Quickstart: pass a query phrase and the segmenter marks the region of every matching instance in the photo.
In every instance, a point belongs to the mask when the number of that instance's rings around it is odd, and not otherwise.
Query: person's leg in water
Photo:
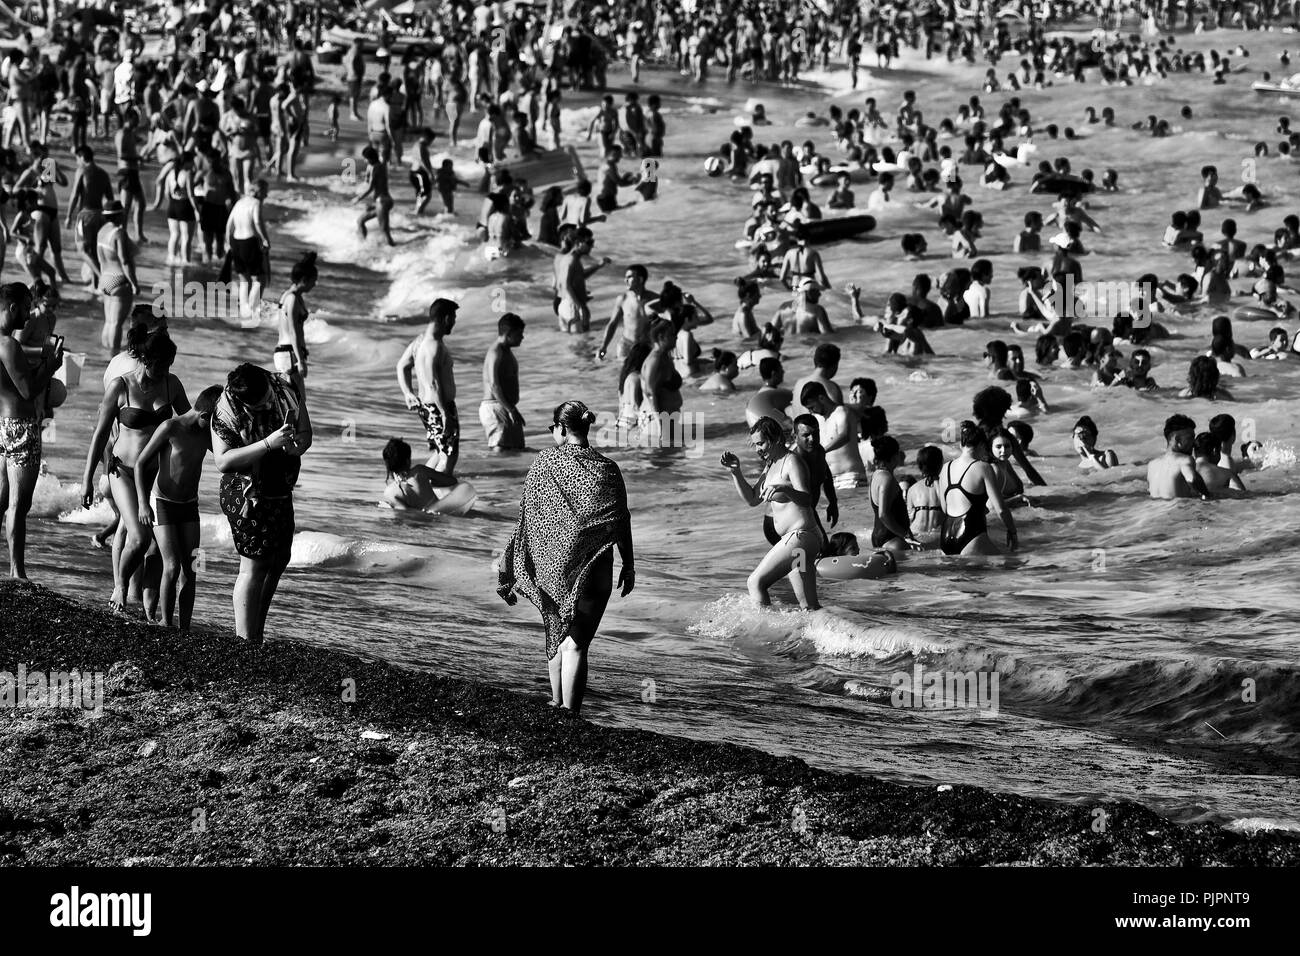
[[[815,575],[815,562],[821,546],[815,541],[817,532],[809,530],[788,533],[760,562],[748,579],[747,585],[751,598],[761,606],[770,606],[769,589],[776,581],[792,573],[801,579],[802,587],[796,589],[796,596],[806,611],[819,609],[816,596]]]
[[[390,222],[390,211],[393,204],[392,199],[381,199],[378,206],[376,217],[379,226],[389,245],[394,246],[395,242],[392,236]]]
[[[147,622],[153,624],[159,623],[158,611],[162,570],[162,561],[156,540],[151,535],[149,547],[145,554],[143,563],[139,573],[142,583],[142,602],[144,617]]]
[[[101,337],[101,344],[112,355],[116,355],[121,349],[124,321],[131,307],[133,296],[128,285],[125,298],[119,294],[106,294],[103,298],[104,325]]]
[[[269,559],[257,559],[241,556],[240,569],[234,586],[233,597],[236,637],[256,643],[262,604],[262,590],[269,571]]]
[[[261,643],[265,637],[265,627],[272,601],[278,588],[279,581],[291,558],[291,549],[286,549],[269,560],[267,573],[262,585],[256,625],[255,638],[256,642]]]
[[[152,534],[139,523],[137,498],[132,469],[120,464],[115,474],[110,477],[110,490],[119,511],[121,529],[118,533],[125,538],[118,563],[120,580],[124,583],[128,581],[141,569],[152,543]],[[119,600],[110,602],[114,611],[124,611],[130,602]],[[145,583],[144,605],[148,603],[148,587]]]
[[[570,635],[561,645],[556,657],[562,658],[561,671],[561,707],[575,715],[579,713],[585,693],[588,673],[587,651],[599,627],[613,589],[613,550],[611,549],[592,566],[587,577],[584,590],[576,603]]]

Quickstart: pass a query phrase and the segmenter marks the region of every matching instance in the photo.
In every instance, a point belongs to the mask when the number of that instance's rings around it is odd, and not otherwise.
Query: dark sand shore
[[[1157,865],[1300,865],[1300,841],[1279,833],[1245,837],[1208,825],[1177,826],[1134,804],[1108,804],[1105,831],[1093,830],[1094,807],[1056,805],[959,785],[944,792],[813,770],[800,761],[729,745],[703,743],[569,720],[540,700],[284,641],[248,649],[223,632],[183,638],[118,618],[49,590],[0,584],[0,669],[108,671],[103,715],[48,708],[11,710],[0,716],[0,758],[7,770],[0,798],[0,862],[9,865],[410,864]],[[355,703],[343,702],[345,681],[355,681]]]

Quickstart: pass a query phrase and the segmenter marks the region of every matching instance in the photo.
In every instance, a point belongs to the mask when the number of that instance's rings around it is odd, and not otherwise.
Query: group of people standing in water
[[[1116,171],[1074,173],[1066,160],[1033,166],[1035,124],[1015,96],[987,116],[978,96],[931,127],[911,90],[891,117],[876,102],[799,125],[831,132],[845,162],[828,162],[813,143],[755,144],[753,125],[735,132],[721,156],[724,171],[752,187],[749,273],[737,278],[733,338],[747,348],[703,350],[695,336],[715,318],[693,295],[636,262],[625,267],[596,356],[617,366],[616,398],[624,427],[657,430],[685,408],[684,387],[694,379],[706,393],[729,393],[744,369],[762,378],[745,411],[761,473],[752,482],[732,451],[719,459],[741,500],[765,508],[768,550],[746,583],[760,605],[784,576],[802,607],[818,609],[818,579],[874,578],[897,571],[902,551],[991,556],[1020,547],[1013,510],[1037,484],[1027,417],[1049,413],[1048,395],[1016,341],[990,340],[983,358],[991,384],[975,393],[969,419],[952,423],[951,434],[916,451],[917,479],[900,474],[909,456],[890,430],[871,378],[836,383],[842,351],[826,340],[812,350],[813,370],[785,389],[785,339],[865,325],[882,335],[885,355],[930,357],[943,327],[989,318],[995,267],[978,253],[983,222],[957,171],[973,165],[981,187],[1004,191],[1016,170],[1030,171],[1029,192],[1059,197],[1050,212],[1030,211],[1013,252],[1051,257],[1022,271],[1019,316],[1004,337],[1032,335],[1037,366],[1091,370],[1093,386],[1155,392],[1150,350],[1180,313],[1228,303],[1233,276],[1252,278],[1257,307],[1290,322],[1283,265],[1300,251],[1300,220],[1288,216],[1271,243],[1247,249],[1233,219],[1207,244],[1190,209],[1172,220],[1166,244],[1191,256],[1191,271],[1170,284],[1142,275],[1135,298],[1114,316],[1083,316],[1073,291],[1083,280],[1084,235],[1101,233],[1086,196],[1118,189]],[[100,37],[113,80],[104,133],[116,119],[117,187],[80,136],[68,215],[105,314],[103,397],[86,457],[81,498],[90,507],[101,487],[118,517],[95,540],[112,544],[113,608],[140,602],[149,621],[188,629],[194,601],[202,471],[209,451],[222,475],[219,498],[241,560],[233,597],[237,635],[257,644],[293,546],[293,489],[313,435],[307,400],[306,295],[317,280],[314,256],[297,264],[280,305],[280,335],[270,370],[246,362],[191,399],[172,369],[177,350],[164,317],[139,304],[134,242],[145,242],[140,163],[160,159],[153,207],[167,206],[170,264],[189,264],[196,229],[213,259],[227,258],[242,283],[240,313],[253,314],[270,274],[270,239],[260,211],[268,186],[255,178],[263,141],[289,178],[309,141],[307,117],[315,74],[299,41],[269,77],[231,35],[221,40],[221,58],[175,43],[171,62],[146,70],[134,40]],[[1042,27],[1071,5],[1023,3],[1029,29],[1015,34],[980,2],[972,26],[947,2],[937,22],[888,4],[785,15],[769,4],[754,12],[714,6],[690,20],[672,5],[620,21],[634,78],[652,48],[702,81],[720,59],[732,78],[793,77],[838,45],[854,76],[868,36],[882,67],[906,45],[953,59],[1021,57],[1005,84],[992,74],[984,95],[1071,79],[1098,65],[1107,84],[1205,69],[1206,63],[1160,39],[1080,43],[1048,37]],[[569,400],[552,410],[551,447],[538,454],[525,481],[519,521],[498,562],[498,594],[510,604],[522,593],[543,615],[553,705],[577,712],[586,687],[587,651],[615,586],[626,596],[636,583],[629,496],[619,467],[592,446],[592,409]],[[54,332],[54,283],[65,280],[54,187],[70,180],[39,141],[26,164],[5,158],[20,211],[14,231],[31,284],[0,285],[0,498],[14,577],[25,578],[26,517],[41,461],[40,426],[59,403],[63,339]],[[837,315],[821,254],[803,226],[822,217],[812,190],[826,188],[828,208],[853,212],[862,183],[872,187],[864,208],[884,217],[903,194],[933,212],[955,264],[936,284],[926,275],[887,296],[880,316],[866,316],[857,284],[846,289],[848,318]],[[479,145],[487,169],[499,162],[512,118],[533,138],[539,116],[558,136],[558,89],[593,79],[585,69],[554,62],[542,74],[522,55],[534,18],[527,10],[498,25],[488,7],[438,59],[435,103],[465,103],[458,85],[471,78],[484,113]],[[591,277],[613,261],[585,264],[627,178],[617,167],[625,150],[642,158],[663,152],[663,128],[653,96],[647,121],[630,93],[621,113],[607,96],[588,132],[600,134],[605,164],[595,197],[590,183],[543,197],[538,239],[556,244],[553,309],[563,333],[591,332]],[[456,488],[462,433],[450,344],[459,305],[441,297],[395,367],[400,394],[421,425],[431,458],[421,466],[400,438],[384,447],[389,506],[431,511]],[[1148,464],[1150,494],[1165,499],[1245,491],[1240,473],[1260,456],[1257,444],[1237,450],[1235,420],[1218,414],[1204,432],[1178,413],[1164,422],[1165,453]],[[365,121],[369,140],[360,229],[374,219],[390,240],[388,163],[401,158],[401,129],[423,116],[421,71],[403,68],[400,81],[384,60]],[[484,360],[479,418],[489,450],[518,453],[526,447],[516,352],[525,338],[525,318],[505,312]],[[1300,350],[1280,323],[1253,349],[1232,341],[1233,315],[1216,319],[1210,350],[1192,362],[1185,397],[1227,400],[1221,377],[1241,377],[1244,360],[1281,360]],[[521,238],[513,226],[528,198],[495,171],[482,218],[485,239],[503,255]],[[420,138],[412,179],[419,211],[436,187],[449,210],[459,185],[451,168],[430,165],[430,136]],[[1082,469],[1120,466],[1087,414],[1070,433]],[[1208,166],[1196,204],[1203,210],[1239,199],[1243,217],[1265,207],[1259,189],[1223,193]],[[871,554],[837,525],[858,493],[872,514]],[[361,49],[345,64],[355,119],[365,71]],[[900,241],[908,262],[927,258],[926,237],[913,233]],[[770,323],[756,311],[766,288],[783,294]],[[1138,4],[1153,24],[1178,18],[1167,4]],[[598,17],[583,8],[562,49],[583,46],[572,38]],[[507,28],[504,46],[479,48],[494,24]],[[142,151],[134,133],[143,114],[151,131]],[[1098,17],[1115,17],[1122,4],[1094,3]],[[1210,4],[1209,20],[1223,20],[1227,4]],[[1110,108],[1087,123],[1115,124]],[[336,134],[339,98],[326,108]]]

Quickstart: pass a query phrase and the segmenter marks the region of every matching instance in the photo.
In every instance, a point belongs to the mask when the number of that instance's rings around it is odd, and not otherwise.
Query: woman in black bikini
[[[1002,553],[988,537],[987,516],[990,506],[1006,527],[1008,550],[1015,550],[1018,543],[1014,522],[1001,494],[1002,477],[985,459],[989,453],[987,436],[980,426],[968,420],[962,422],[960,428],[961,456],[945,465],[941,475],[943,485],[942,502],[945,514],[940,546],[944,553],[950,555],[997,555]]]
[[[93,475],[98,467],[114,422],[120,427],[108,455],[108,471],[112,497],[126,529],[127,537],[120,557],[118,581],[109,604],[116,612],[124,611],[123,588],[153,548],[152,533],[140,524],[138,516],[138,498],[134,480],[134,469],[138,457],[158,426],[176,414],[185,414],[191,407],[181,382],[170,370],[178,350],[165,329],[157,329],[148,336],[138,352],[139,364],[135,370],[114,380],[109,386],[102,401],[83,476],[82,502],[89,509],[94,499]],[[152,622],[157,599],[156,585],[162,566],[155,557],[145,563],[145,617]]]

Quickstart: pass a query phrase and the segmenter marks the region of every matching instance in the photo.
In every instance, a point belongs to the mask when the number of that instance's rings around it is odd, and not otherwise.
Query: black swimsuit
[[[871,539],[872,546],[878,548],[900,537],[882,521],[879,511],[873,508],[875,515]],[[896,524],[906,528],[910,525],[908,510],[903,496],[900,492],[895,498],[892,506],[888,509]]]
[[[969,512],[957,517],[945,516],[940,542],[941,551],[949,555],[959,555],[973,541],[987,531],[987,494],[972,494],[961,484],[975,462],[969,464],[957,483],[951,483],[951,461],[945,468],[945,478],[946,486],[943,496],[943,501],[946,509],[947,495],[952,489],[960,490],[967,498],[970,504]]]

